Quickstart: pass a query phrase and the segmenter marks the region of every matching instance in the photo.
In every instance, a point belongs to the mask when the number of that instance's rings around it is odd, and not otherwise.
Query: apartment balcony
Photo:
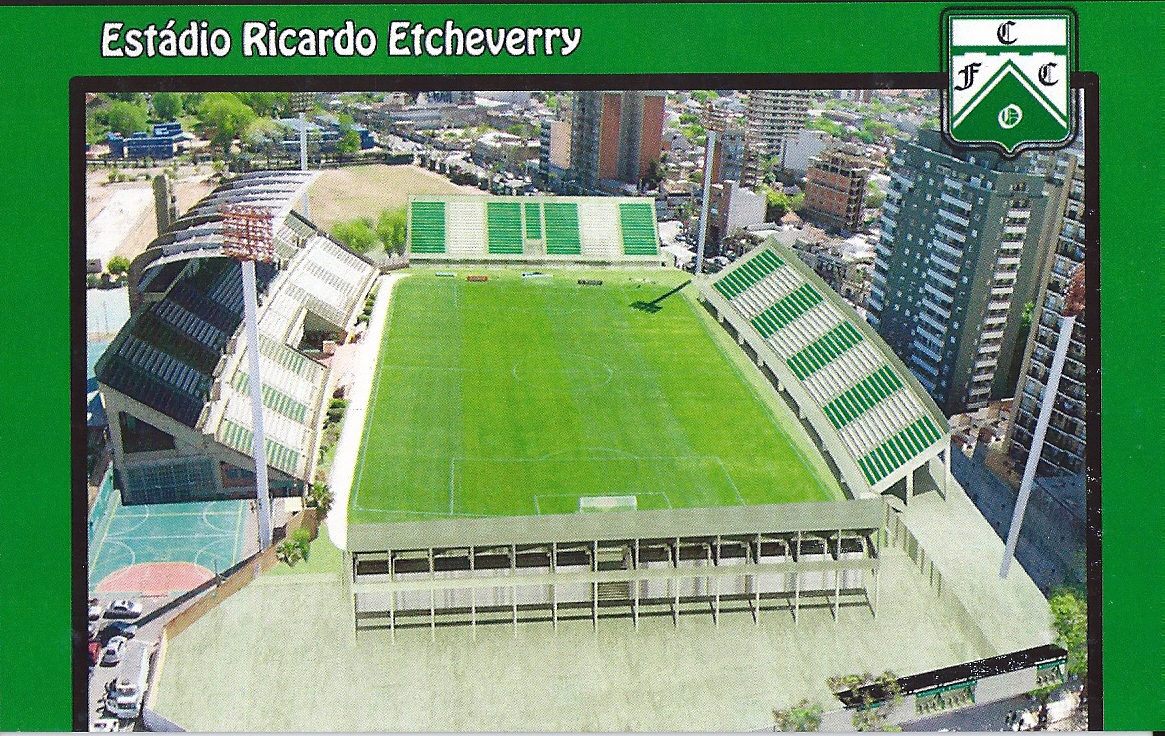
[[[928,298],[924,297],[921,303],[924,308],[932,311],[944,320],[949,320],[951,316],[950,310],[939,305],[932,301]],[[926,314],[924,311],[922,314]]]
[[[874,269],[871,275],[871,280],[874,285],[882,285],[886,284],[885,269]]]
[[[1030,218],[1031,212],[1030,208],[1012,208],[1006,212],[1006,217],[1011,218],[1023,218],[1027,219]]]
[[[1017,235],[1022,236],[1026,234],[1027,230],[1027,225],[1006,225],[1003,229],[1004,235]]]
[[[888,172],[892,180],[897,182],[905,189],[909,189],[914,186],[914,182],[910,179],[904,176],[893,169]]]
[[[936,253],[931,253],[930,262],[936,264],[956,275],[960,272],[960,266],[941,257]]]
[[[941,291],[932,284],[928,282],[923,285],[924,290],[932,295],[942,303],[949,305],[953,303],[953,295],[946,292]]]
[[[935,338],[941,342],[941,338],[945,335],[946,325],[937,320],[924,310],[918,314],[919,321],[928,326],[935,331]],[[924,307],[927,303],[924,300]],[[946,314],[949,316],[949,312]]]
[[[968,213],[972,207],[971,203],[953,196],[947,192],[943,192],[940,197],[941,201],[956,207]]]
[[[937,212],[941,218],[945,219],[958,224],[964,228],[969,227],[969,220],[966,218],[955,214],[943,208],[939,208]]]
[[[993,369],[997,364],[997,360],[985,358],[976,361],[973,365],[973,370],[978,371],[989,368]]]
[[[981,335],[981,339],[985,341],[994,340],[1000,340],[1004,334],[1004,330],[991,330],[989,331],[984,331]]]
[[[946,236],[961,243],[966,243],[966,235],[958,232],[946,226],[941,223],[937,223],[935,227],[936,231]]]
[[[927,268],[927,276],[933,279],[953,291],[956,287],[956,282],[951,279],[946,277],[939,273],[933,268]],[[953,301],[953,296],[950,300]]]
[[[926,323],[916,325],[916,335],[921,336],[931,343],[941,346],[944,332],[942,327],[937,328],[937,330]],[[925,345],[928,343],[919,343],[915,343]],[[935,350],[927,345],[930,350]]]
[[[988,303],[987,308],[987,312],[998,312],[1002,311],[1005,312],[1009,310],[1011,305],[1010,301],[1004,300],[996,300]]]
[[[993,275],[996,283],[1007,283],[1008,285],[1013,287],[1017,277],[1017,271],[1013,270],[1009,271],[995,271]]]
[[[911,356],[911,363],[922,371],[924,374],[933,378],[937,378],[938,372],[937,364],[942,360],[937,355],[928,349],[916,343],[913,347],[913,352]],[[927,360],[927,358],[931,358],[933,362]]]
[[[931,247],[941,253],[946,255],[955,261],[961,262],[963,258],[963,251],[939,239],[934,239],[931,243]]]
[[[1000,268],[1001,267],[1013,266],[1018,267],[1021,260],[1017,257],[1013,257],[1009,256],[1007,257],[1002,257],[998,259],[997,264]]]

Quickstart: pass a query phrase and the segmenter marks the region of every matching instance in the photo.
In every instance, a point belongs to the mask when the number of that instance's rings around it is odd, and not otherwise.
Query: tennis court
[[[120,494],[113,488],[112,476],[107,476],[90,515],[89,544],[89,587],[93,592],[162,593],[182,590],[228,568],[243,557],[247,552],[248,500],[124,506],[120,502]]]

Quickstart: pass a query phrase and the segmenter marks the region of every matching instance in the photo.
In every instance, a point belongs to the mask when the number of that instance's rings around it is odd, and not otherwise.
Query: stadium
[[[825,678],[846,671],[922,672],[1049,644],[1046,603],[1025,573],[998,580],[999,540],[950,475],[950,429],[941,412],[867,323],[790,251],[770,240],[711,278],[678,272],[660,252],[653,200],[628,197],[414,195],[407,209],[407,269],[384,272],[313,225],[302,203],[313,174],[272,172],[242,175],[221,185],[132,263],[134,314],[96,366],[113,433],[116,485],[126,506],[249,498],[254,494],[250,394],[238,264],[222,252],[222,203],[254,203],[272,211],[276,262],[257,268],[259,351],[271,492],[294,502],[320,477],[322,428],[333,391],[349,380],[347,414],[327,479],[337,498],[325,526],[336,557],[315,551],[308,575],[264,576],[209,606],[209,612],[163,646],[151,708],[187,727],[205,729],[492,730],[742,728],[765,724],[773,705],[812,696],[826,703]],[[615,697],[599,712],[587,700],[598,692],[553,661],[578,662],[654,696],[650,704]],[[475,684],[483,671],[495,686],[468,710],[378,708]],[[281,675],[291,661],[310,662],[320,693],[310,708]],[[538,711],[514,699],[529,686],[516,664],[537,662],[546,688]],[[358,349],[345,375],[322,359],[330,342]],[[703,707],[677,708],[686,688],[698,687]],[[693,686],[690,671],[740,672]],[[249,626],[259,615],[275,634],[256,638]]]
[[[877,607],[878,537],[888,511],[880,493],[912,497],[916,484],[939,489],[947,483],[942,457],[950,445],[946,420],[872,331],[792,254],[774,243],[758,249],[709,283],[695,287],[679,272],[659,268],[653,204],[631,198],[478,198],[464,196],[411,198],[408,235],[410,251],[460,268],[417,272],[394,284],[350,497],[346,545],[355,628],[535,620],[584,617],[671,615],[703,610],[782,608],[798,613],[802,605]],[[502,269],[520,257],[526,266],[554,264],[545,272]],[[774,394],[744,377],[757,369]]]

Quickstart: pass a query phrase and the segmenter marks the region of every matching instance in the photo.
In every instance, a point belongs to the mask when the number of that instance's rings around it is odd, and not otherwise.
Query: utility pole
[[[1085,309],[1085,268],[1081,265],[1071,275],[1065,298],[1065,306],[1061,313],[1062,318],[1051,367],[1045,387],[1039,414],[1010,526],[1000,573],[1001,578],[1007,578],[1014,554],[1042,452],[1051,415],[1057,395],[1063,368],[1077,316]]]

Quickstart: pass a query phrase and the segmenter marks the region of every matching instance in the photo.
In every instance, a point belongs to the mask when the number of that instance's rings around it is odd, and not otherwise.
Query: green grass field
[[[840,499],[840,490],[792,416],[743,355],[693,299],[689,287],[659,302],[657,312],[637,308],[683,283],[686,275],[675,271],[553,271],[553,279],[523,279],[519,271],[483,270],[490,281],[471,284],[460,267],[455,278],[436,277],[434,271],[418,270],[395,285],[350,501],[352,523],[482,516],[579,512],[580,496],[634,496],[638,509],[696,507]],[[578,286],[578,278],[604,279],[603,286]]]

